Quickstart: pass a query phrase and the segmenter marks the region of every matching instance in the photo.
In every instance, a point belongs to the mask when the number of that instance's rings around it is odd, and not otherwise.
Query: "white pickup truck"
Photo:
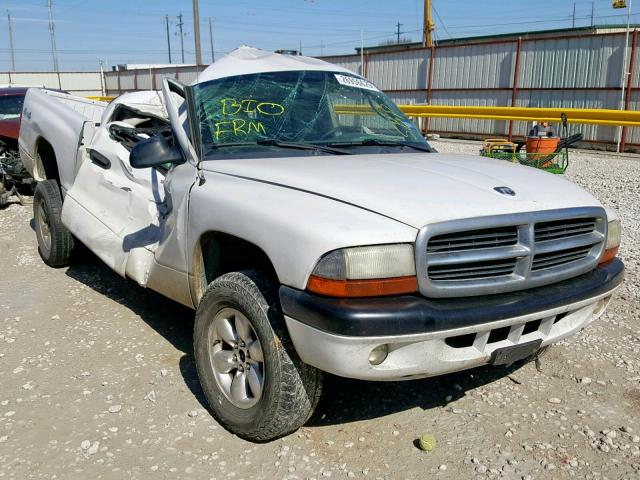
[[[509,364],[535,355],[542,348],[579,331],[603,312],[614,290],[622,282],[624,265],[616,256],[620,240],[620,222],[586,191],[558,176],[511,163],[479,157],[435,153],[414,126],[386,95],[365,79],[343,68],[308,57],[279,55],[243,46],[206,69],[190,87],[165,78],[162,91],[126,93],[108,105],[33,88],[26,96],[19,142],[22,161],[39,183],[34,196],[34,216],[40,256],[55,268],[70,263],[74,245],[81,242],[119,274],[196,310],[194,349],[199,377],[213,414],[230,430],[247,439],[265,441],[292,432],[308,420],[320,396],[323,372],[359,379],[394,380],[434,376],[487,364]]]

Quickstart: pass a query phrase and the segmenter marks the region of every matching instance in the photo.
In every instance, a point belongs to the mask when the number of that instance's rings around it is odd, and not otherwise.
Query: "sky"
[[[421,40],[423,0],[200,0],[200,28],[204,64],[212,62],[208,18],[212,18],[214,55],[218,57],[242,44],[270,50],[281,49],[302,49],[302,54],[311,56],[351,53],[360,45],[361,31],[365,45],[371,46],[396,39],[397,22],[403,37],[417,41]],[[169,63],[165,16],[169,16],[170,43],[173,63],[181,63],[181,49],[177,15],[182,14],[185,63],[193,63],[195,56],[192,0],[51,0],[60,71],[96,71],[103,60],[106,69],[121,63]],[[612,10],[611,0],[501,0],[433,0],[436,39],[442,39],[572,27],[574,4],[576,26],[591,25],[592,5],[595,12],[595,24],[626,24],[626,10]],[[11,13],[16,71],[52,71],[51,43],[48,20],[47,0],[0,0],[0,72],[11,68],[7,12]],[[640,23],[640,4],[633,11],[632,23]]]

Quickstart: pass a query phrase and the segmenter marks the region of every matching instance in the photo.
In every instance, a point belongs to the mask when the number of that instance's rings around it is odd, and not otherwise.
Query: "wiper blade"
[[[307,143],[283,141],[276,139],[260,139],[255,142],[259,145],[265,145],[296,149],[311,150],[316,150],[339,155],[351,154],[351,152],[330,146],[320,145]]]
[[[414,143],[389,141],[373,139],[367,139],[362,141],[350,142],[332,142],[327,144],[327,146],[336,147],[345,146],[343,147],[352,146],[381,146],[404,147],[408,147],[417,150],[425,152],[433,152],[428,146]]]
[[[211,145],[210,150],[205,154],[207,155],[220,148],[240,146],[253,146],[257,145],[266,146],[274,146],[282,148],[286,148],[306,150],[315,150],[340,155],[348,155],[352,154],[351,152],[341,149],[329,146],[295,142],[284,141],[272,138],[266,138],[254,141],[244,142],[234,142],[215,144]]]

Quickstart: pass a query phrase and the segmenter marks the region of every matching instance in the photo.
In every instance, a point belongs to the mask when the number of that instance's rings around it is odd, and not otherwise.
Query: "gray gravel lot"
[[[14,204],[0,211],[0,478],[95,479],[258,479],[357,478],[386,479],[541,478],[640,479],[640,274],[640,159],[572,151],[568,176],[618,211],[624,226],[621,256],[627,266],[627,277],[607,313],[587,330],[553,348],[542,359],[540,372],[531,364],[507,368],[484,368],[440,378],[398,383],[368,383],[330,377],[317,415],[299,432],[267,444],[250,444],[228,433],[209,416],[195,373],[191,344],[193,312],[119,278],[87,252],[79,264],[67,269],[48,269],[38,257],[29,208]],[[440,151],[477,153],[478,143],[433,142]],[[415,439],[423,433],[433,433],[438,443],[434,452],[423,453],[414,446]]]

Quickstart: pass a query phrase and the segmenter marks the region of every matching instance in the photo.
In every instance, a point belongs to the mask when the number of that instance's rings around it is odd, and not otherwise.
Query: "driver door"
[[[167,169],[155,168],[132,170],[129,163],[128,152],[108,135],[108,125],[102,126],[93,137],[88,147],[82,146],[79,155],[81,161],[74,183],[67,193],[63,206],[62,217],[63,222],[75,236],[120,275],[131,278],[143,286],[147,285],[156,265],[156,257],[163,258],[168,267],[186,270],[186,264],[175,243],[179,232],[186,220],[182,216],[186,211],[186,194],[195,180],[195,157],[181,119],[185,119],[186,111],[182,85],[171,85],[165,80],[163,87],[164,100],[174,134],[185,154],[188,162]]]

